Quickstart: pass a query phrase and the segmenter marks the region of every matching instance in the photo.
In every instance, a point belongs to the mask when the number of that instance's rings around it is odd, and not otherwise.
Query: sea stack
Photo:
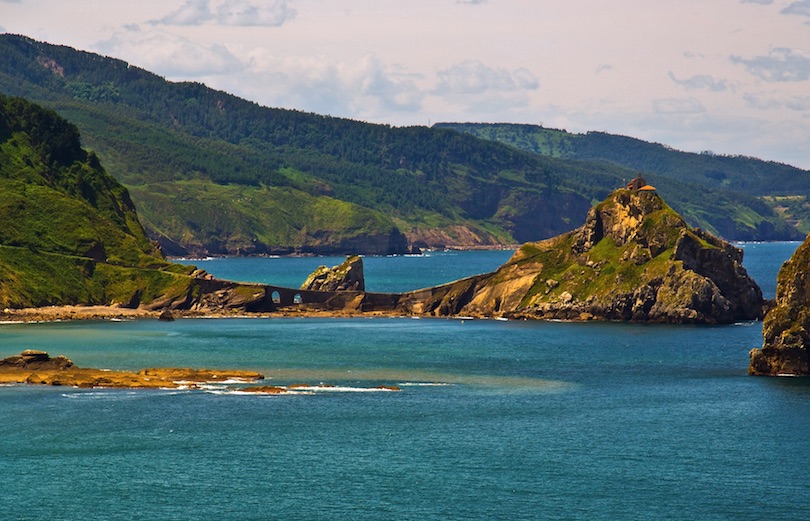
[[[337,266],[330,268],[326,266],[320,266],[311,274],[301,286],[301,290],[322,291],[365,291],[363,264],[362,258],[358,255],[348,256],[344,262]]]
[[[784,263],[778,274],[775,306],[766,315],[763,325],[763,345],[761,349],[753,349],[750,353],[749,375],[810,375],[810,357],[807,352],[810,341],[810,235],[785,264]]]
[[[571,232],[543,241],[524,244],[507,263],[491,274],[467,279],[434,289],[428,298],[404,300],[412,309],[436,315],[456,314],[520,318],[578,320],[606,320],[672,323],[730,323],[761,318],[764,303],[760,289],[742,266],[743,252],[725,241],[687,225],[683,218],[666,205],[657,192],[640,177],[591,209],[583,226]]]

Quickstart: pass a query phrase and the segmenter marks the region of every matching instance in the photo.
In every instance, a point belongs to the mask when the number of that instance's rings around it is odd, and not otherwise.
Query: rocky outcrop
[[[0,370],[21,370],[26,371],[30,370],[63,371],[75,366],[72,361],[63,356],[58,356],[52,359],[47,352],[36,350],[24,350],[18,355],[13,356],[0,360]]]
[[[742,251],[722,240],[688,226],[649,186],[650,190],[619,189],[588,213],[585,225],[574,231],[548,240],[523,245],[507,263],[492,274],[467,279],[430,290],[429,294],[403,296],[403,308],[438,315],[456,314],[526,318],[580,320],[590,319],[676,323],[728,323],[761,318],[764,302],[759,288],[742,266]]]
[[[187,387],[206,382],[222,382],[230,380],[253,381],[264,379],[263,375],[253,371],[174,368],[162,368],[146,369],[139,372],[117,371],[77,367],[67,358],[60,356],[52,358],[44,351],[26,350],[19,354],[0,360],[0,383],[23,383],[40,385],[69,386],[87,388],[168,388]]]
[[[761,349],[753,349],[750,353],[749,375],[810,375],[810,356],[807,351],[810,344],[810,235],[788,260],[784,263],[778,274],[775,305],[767,314],[763,323],[763,345]]]
[[[364,291],[365,287],[364,279],[363,264],[362,257],[355,255],[347,258],[344,262],[337,266],[330,268],[326,266],[320,266],[311,274],[301,286],[301,290],[318,291]]]

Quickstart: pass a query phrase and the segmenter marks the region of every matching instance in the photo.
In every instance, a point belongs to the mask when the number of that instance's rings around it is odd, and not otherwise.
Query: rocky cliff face
[[[778,273],[776,302],[774,308],[769,311],[763,323],[763,334],[764,340],[762,349],[753,349],[750,354],[749,373],[759,375],[810,375],[810,357],[807,350],[810,345],[810,235],[782,267]]]
[[[431,296],[418,302],[417,306],[427,313],[581,320],[593,319],[675,323],[724,323],[761,318],[763,303],[761,291],[742,266],[742,251],[723,241],[699,230],[689,228],[682,218],[669,208],[655,192],[621,189],[590,210],[584,226],[572,232],[547,240],[523,245],[506,264],[487,277],[468,279],[433,291]]]
[[[320,291],[364,291],[365,287],[364,282],[363,262],[360,256],[355,255],[347,258],[344,262],[337,266],[330,268],[326,266],[321,266],[312,273],[301,286],[301,290]]]

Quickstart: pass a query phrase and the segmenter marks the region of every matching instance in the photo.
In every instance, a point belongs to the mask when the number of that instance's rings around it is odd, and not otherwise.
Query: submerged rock
[[[325,266],[321,266],[314,271],[301,286],[301,290],[320,291],[364,291],[365,288],[362,257],[355,255],[347,258],[344,262],[337,266],[330,268]]]
[[[438,315],[467,315],[578,320],[610,320],[676,323],[726,323],[762,318],[764,301],[760,289],[742,266],[743,251],[698,229],[693,229],[652,190],[631,189],[618,190],[590,210],[584,225],[576,230],[544,241],[524,244],[509,261],[494,273],[463,280],[403,297],[403,307],[407,310]]]
[[[810,357],[807,350],[810,345],[810,237],[809,235],[787,262],[784,263],[778,274],[775,306],[766,315],[763,325],[763,345],[761,349],[753,349],[750,353],[749,374],[760,375],[810,375]]]

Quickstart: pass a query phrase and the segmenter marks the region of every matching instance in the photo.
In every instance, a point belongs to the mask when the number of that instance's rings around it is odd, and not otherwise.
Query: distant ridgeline
[[[174,83],[122,61],[13,35],[0,35],[0,93],[25,97],[56,111],[80,128],[85,145],[95,151],[109,172],[128,188],[146,230],[169,254],[338,253],[388,254],[408,251],[409,247],[478,246],[534,241],[569,231],[584,219],[590,206],[636,175],[636,171],[610,162],[552,157],[448,129],[419,127],[396,128],[288,110],[266,108],[197,83]],[[712,188],[651,173],[647,176],[690,222],[732,239],[781,239],[797,237],[795,231],[759,199],[729,192],[720,185]]]
[[[22,99],[0,96],[0,251],[0,307],[20,307],[65,304],[121,304],[133,307],[160,298],[181,298],[189,291],[191,279],[186,275],[195,268],[167,263],[156,245],[148,239],[139,221],[126,189],[104,171],[96,155],[81,149],[78,130],[56,114]]]
[[[549,157],[606,162],[644,172],[673,207],[691,223],[732,240],[768,240],[801,239],[810,231],[810,172],[784,164],[765,161],[750,157],[716,155],[710,152],[692,153],[678,151],[664,145],[601,132],[574,134],[561,130],[526,124],[438,123],[433,127],[459,131]]]

